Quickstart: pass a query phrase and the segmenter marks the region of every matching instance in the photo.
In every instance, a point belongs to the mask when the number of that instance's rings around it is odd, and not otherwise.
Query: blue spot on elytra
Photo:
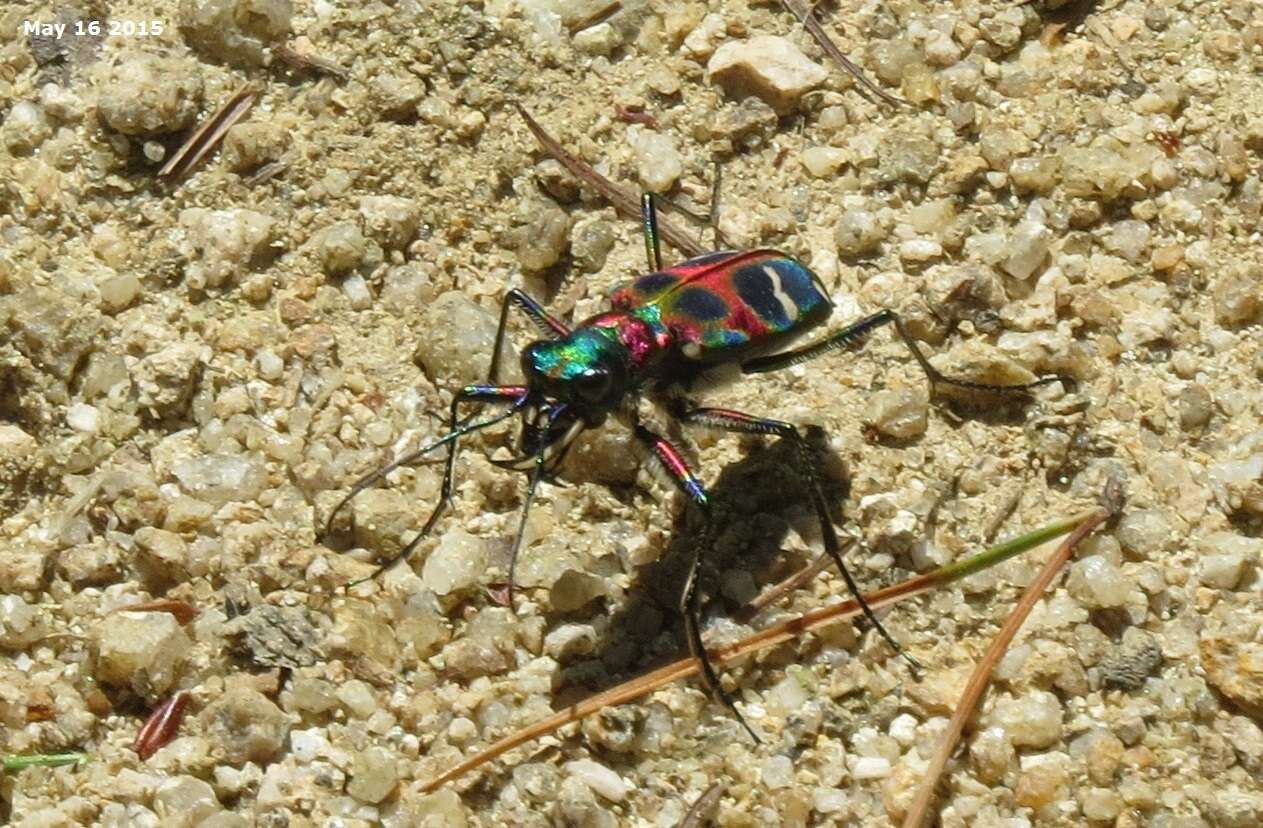
[[[771,278],[763,269],[764,265],[761,263],[740,268],[732,276],[739,298],[774,330],[782,330],[788,327],[792,321],[787,315],[784,307],[775,294]]]
[[[634,288],[642,294],[655,295],[673,286],[679,281],[679,277],[669,273],[661,272],[655,272],[637,278],[634,282]]]
[[[679,312],[698,321],[705,322],[721,320],[727,317],[729,311],[727,303],[723,299],[707,289],[699,287],[687,287],[682,289],[674,301],[674,307]]]

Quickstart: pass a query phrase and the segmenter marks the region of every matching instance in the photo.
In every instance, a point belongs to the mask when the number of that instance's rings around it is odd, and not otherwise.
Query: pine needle
[[[694,676],[698,671],[698,661],[692,657],[686,657],[580,701],[496,741],[477,754],[448,769],[424,785],[422,791],[428,793],[452,781],[522,745],[607,708],[633,701],[677,680]],[[866,595],[866,601],[875,610],[937,588],[995,565],[1007,559],[1074,530],[1098,513],[1093,510],[1052,524],[992,547],[979,554]],[[859,615],[862,611],[858,602],[852,598],[787,620],[741,640],[709,652],[712,662],[717,666],[733,662],[749,654],[800,638],[803,634]]]
[[[73,752],[72,753],[50,754],[4,755],[0,763],[6,773],[14,773],[32,767],[54,767],[81,763],[89,760],[89,755],[85,753]]]
[[[515,100],[514,106],[542,147],[574,176],[592,187],[612,205],[616,211],[630,219],[640,220],[640,199],[629,191],[611,181],[585,162],[569,152],[557,141]],[[658,216],[658,229],[662,238],[686,256],[697,256],[707,252],[701,245],[664,217]]]
[[[866,90],[880,99],[894,106],[907,106],[906,101],[882,89],[868,77],[859,66],[845,56],[826,32],[813,13],[814,9],[808,7],[800,0],[781,0],[782,4],[796,16],[829,57],[849,74]]]
[[[159,171],[157,176],[174,180],[180,179],[201,163],[220,143],[228,130],[248,114],[260,92],[253,84],[247,84],[238,91],[192,133]]]
[[[1062,542],[1035,579],[1029,585],[1006,622],[973,672],[945,732],[942,736],[923,778],[917,798],[907,812],[902,828],[921,828],[927,824],[927,818],[939,781],[967,723],[973,715],[988,685],[995,666],[1008,649],[1021,626],[1054,578],[1070,557],[1076,545],[1089,535],[1110,516],[1110,512],[1104,507],[1093,512]]]

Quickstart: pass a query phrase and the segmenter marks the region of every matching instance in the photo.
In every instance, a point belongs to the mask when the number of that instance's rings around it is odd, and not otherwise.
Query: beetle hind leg
[[[697,587],[702,548],[709,548],[713,540],[712,516],[709,499],[704,488],[690,470],[677,449],[666,439],[637,424],[634,429],[637,439],[648,448],[676,485],[702,512],[704,518],[703,541],[692,548],[678,608],[683,618],[686,637],[691,655],[698,661],[703,681],[717,698],[727,707],[757,745],[761,740],[739,711],[733,698],[722,686],[719,675],[707,652],[701,632],[700,613],[700,594]]]
[[[805,480],[820,527],[825,550],[836,565],[849,591],[858,603],[867,619],[892,648],[905,659],[915,674],[922,666],[899,644],[881,622],[864,597],[842,557],[842,546],[832,524],[815,469],[815,463],[807,443],[796,426],[788,422],[755,416],[734,410],[718,408],[691,408],[681,399],[674,404],[674,416],[684,424],[715,428],[731,432],[779,436],[790,441],[798,454],[798,465]]]

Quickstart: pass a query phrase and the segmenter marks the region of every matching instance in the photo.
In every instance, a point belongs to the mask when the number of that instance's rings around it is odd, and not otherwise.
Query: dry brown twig
[[[675,681],[693,676],[699,671],[698,660],[691,655],[575,703],[535,723],[502,737],[476,754],[450,767],[422,786],[421,791],[428,793],[498,758],[511,750],[604,709],[632,701]],[[875,610],[932,590],[984,569],[1068,532],[1091,518],[1096,511],[1090,511],[1060,521],[992,547],[981,553],[866,595],[865,600]],[[850,599],[793,617],[731,644],[710,650],[711,661],[717,666],[731,663],[753,653],[797,639],[806,633],[859,615],[861,611],[858,601]],[[800,578],[797,572],[790,580]]]
[[[806,31],[810,33],[828,56],[849,74],[866,90],[880,99],[894,106],[908,106],[908,102],[882,89],[868,77],[860,67],[848,58],[842,52],[828,35],[814,14],[814,9],[805,5],[801,0],[781,0],[782,4],[798,18]]]
[[[699,828],[704,825],[723,794],[724,788],[721,783],[717,782],[712,784],[703,792],[689,809],[680,822],[677,828]]]
[[[607,200],[620,214],[636,220],[640,219],[640,201],[635,195],[606,178],[588,164],[569,152],[557,141],[515,100],[514,106],[542,147],[574,176],[589,185]],[[685,255],[696,256],[706,252],[702,246],[661,215],[658,220],[659,233],[663,239]]]
[[[228,130],[248,114],[259,93],[259,89],[250,83],[239,90],[210,117],[196,129],[158,172],[159,177],[179,180],[202,162],[219,144]]]
[[[951,756],[959,742],[965,727],[974,714],[989,683],[996,664],[1005,653],[1036,603],[1071,556],[1075,547],[1111,515],[1109,508],[1100,508],[1090,515],[1063,541],[1025,592],[972,674],[952,717],[923,776],[923,781],[916,800],[906,813],[902,828],[922,828],[929,823],[929,812],[935,796],[935,790]]]
[[[350,76],[350,71],[334,61],[295,47],[293,43],[283,43],[273,47],[272,52],[276,58],[291,68],[302,71],[309,70],[330,75],[341,81],[347,80]]]

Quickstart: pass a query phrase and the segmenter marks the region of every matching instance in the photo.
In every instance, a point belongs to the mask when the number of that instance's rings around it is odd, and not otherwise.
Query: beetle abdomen
[[[655,308],[661,321],[672,333],[684,358],[706,362],[739,358],[748,353],[763,353],[775,350],[827,318],[832,307],[824,288],[811,270],[796,260],[775,251],[757,250],[719,256],[713,253],[701,260],[691,260],[678,265],[681,279],[647,304]],[[664,272],[675,276],[677,267]]]

